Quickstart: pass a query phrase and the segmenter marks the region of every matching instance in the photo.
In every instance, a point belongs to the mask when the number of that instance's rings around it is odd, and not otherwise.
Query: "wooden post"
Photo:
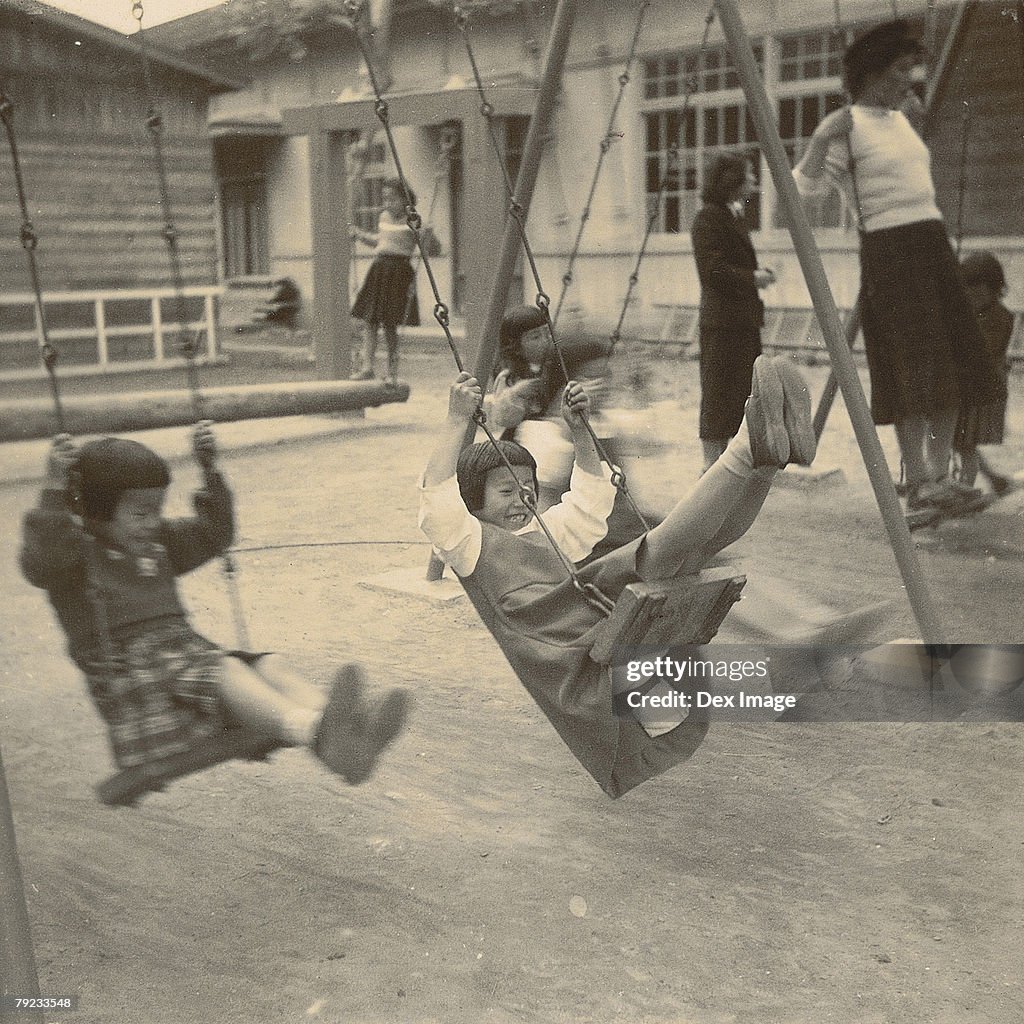
[[[349,202],[346,178],[346,159],[347,137],[341,132],[314,130],[309,133],[313,288],[312,333],[317,376],[324,380],[348,378],[350,371],[351,326],[348,305],[348,271],[352,245],[348,236]]]
[[[555,105],[578,4],[576,0],[559,0],[553,20],[535,109],[531,118],[518,175],[514,187],[515,198],[522,208],[522,216],[525,223],[538,173],[547,124]],[[476,352],[474,375],[485,388],[498,355],[500,325],[507,305],[508,294],[521,244],[519,228],[512,216],[507,216],[498,252],[494,258],[495,272]],[[427,571],[427,580],[439,580],[444,567],[437,558],[432,556]],[[471,443],[477,427],[471,422],[464,440],[464,446]]]
[[[721,23],[747,102],[749,111],[781,201],[788,216],[789,229],[855,433],[923,641],[934,644],[944,640],[936,610],[931,600],[861,385],[812,230],[791,173],[789,162],[776,127],[774,111],[766,94],[744,26],[734,0],[715,0]]]
[[[577,8],[577,0],[559,0],[554,17],[535,109],[530,122],[518,175],[514,186],[515,198],[522,208],[522,216],[525,223],[537,177],[547,125],[556,102]],[[513,218],[507,217],[495,265],[495,273],[475,363],[475,376],[484,384],[495,363],[499,345],[499,330],[507,303],[508,290],[514,274],[516,259],[520,250],[520,232]]]
[[[14,997],[35,998],[39,996],[38,979],[32,945],[31,933],[15,839],[13,818],[2,760],[0,756],[0,995]],[[16,1010],[0,1005],[0,1024],[40,1024],[43,1018],[41,1010]]]

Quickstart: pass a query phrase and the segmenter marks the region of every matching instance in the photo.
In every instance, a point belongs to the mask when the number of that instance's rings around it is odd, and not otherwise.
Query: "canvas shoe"
[[[347,664],[339,669],[335,676],[327,704],[321,717],[313,747],[315,754],[331,770],[348,780],[350,774],[359,775],[365,771],[368,758],[362,738],[367,726],[367,716],[363,701],[365,675],[361,665]]]
[[[368,714],[367,727],[359,739],[361,755],[356,764],[345,773],[346,781],[353,785],[358,785],[370,777],[380,755],[397,737],[405,727],[411,702],[410,694],[405,689],[393,689],[386,694],[375,710]]]
[[[783,467],[788,463],[790,456],[790,444],[785,422],[785,398],[783,384],[776,368],[769,358],[762,355],[756,359],[753,367],[750,396],[747,402],[745,414],[753,464],[755,468],[768,466]]]
[[[809,389],[803,377],[791,359],[777,355],[772,361],[781,381],[784,392],[784,421],[789,440],[789,462],[803,466],[810,466],[816,454],[817,442],[813,427]]]

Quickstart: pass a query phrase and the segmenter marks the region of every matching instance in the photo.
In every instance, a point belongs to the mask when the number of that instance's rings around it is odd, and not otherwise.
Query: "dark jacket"
[[[691,230],[694,254],[701,286],[700,324],[702,333],[743,328],[759,328],[763,324],[764,306],[759,296],[753,273],[758,267],[757,257],[751,241],[749,228],[744,218],[736,218],[728,207],[710,203],[703,206],[696,216]]]
[[[235,533],[231,492],[218,472],[208,474],[204,488],[194,493],[195,516],[164,520],[161,526],[155,573],[141,577],[127,558],[97,542],[93,545],[78,519],[71,515],[66,491],[43,489],[38,506],[25,514],[20,564],[25,578],[34,586],[45,589],[68,640],[69,654],[81,667],[103,644],[90,600],[90,588],[94,588],[103,607],[106,628],[112,636],[137,623],[185,614],[178,596],[175,578],[200,566],[228,548]]]

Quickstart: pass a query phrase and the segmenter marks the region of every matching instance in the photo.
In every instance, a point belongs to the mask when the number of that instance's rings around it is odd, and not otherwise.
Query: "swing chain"
[[[537,292],[536,305],[543,316],[553,350],[557,356],[564,378],[568,385],[569,378],[567,365],[558,340],[550,310],[550,299],[543,287],[536,261],[527,234],[524,221],[524,209],[517,197],[492,121],[488,118],[489,132],[498,163],[502,170],[509,203],[509,213],[517,226],[524,254],[528,262]],[[456,17],[473,73],[475,85],[482,104],[486,103],[486,94],[468,31],[468,18]],[[611,460],[585,415],[580,415],[580,419],[589,435],[601,461],[611,467]],[[618,489],[646,531],[650,526],[629,494],[624,477],[620,472],[619,477],[621,485]]]
[[[136,34],[142,64],[144,93],[147,105],[145,124],[151,139],[158,184],[163,223],[161,234],[166,244],[170,265],[174,295],[175,317],[177,324],[180,349],[186,361],[186,369],[191,403],[196,421],[204,418],[203,400],[196,363],[198,348],[198,329],[192,337],[187,330],[187,308],[184,292],[185,285],[179,246],[179,233],[174,222],[166,164],[163,148],[164,121],[155,99],[155,90],[143,24],[144,10],[142,0],[133,0],[132,16],[139,23]]]
[[[44,306],[38,269],[35,253],[39,241],[30,217],[13,122],[14,104],[6,94],[0,92],[0,118],[3,122],[9,146],[21,217],[20,239],[28,265],[33,294],[35,318],[40,356],[47,373],[54,409],[57,433],[65,433],[66,429],[58,379],[55,370],[58,359],[58,352],[48,339]]]
[[[643,0],[638,9],[631,42],[624,68],[618,77],[619,89],[611,110],[606,131],[599,145],[599,155],[586,199],[580,217],[580,224],[567,261],[566,270],[562,277],[562,290],[555,310],[554,321],[557,324],[568,290],[574,279],[574,265],[579,254],[586,225],[590,218],[593,201],[602,171],[604,159],[613,144],[622,134],[615,131],[615,124],[620,106],[624,97],[626,87],[630,81],[630,71],[636,56],[643,22],[651,0]]]
[[[633,293],[639,281],[639,274],[660,209],[662,200],[672,179],[678,175],[680,168],[680,144],[678,140],[671,143],[667,152],[665,170],[659,181],[658,188],[653,200],[649,200],[650,208],[643,237],[633,272],[629,276],[628,286],[616,325],[611,334],[613,349],[621,339],[623,325],[633,298]],[[699,83],[695,75],[688,75],[686,80],[683,104],[678,116],[678,120],[685,134],[686,116]],[[700,67],[708,45],[710,31],[715,15],[715,7],[713,2],[706,15],[702,39],[697,52],[697,63]]]

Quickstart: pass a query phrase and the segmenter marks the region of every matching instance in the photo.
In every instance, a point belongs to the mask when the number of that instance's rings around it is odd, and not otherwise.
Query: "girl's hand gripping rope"
[[[577,381],[570,381],[564,390],[561,411],[563,418],[573,433],[586,430],[584,420],[589,418],[591,403],[589,394],[584,384]]]
[[[213,423],[209,420],[202,420],[195,425],[192,444],[193,452],[198,463],[205,473],[209,473],[214,470],[218,452],[216,439],[212,429]]]
[[[471,420],[480,404],[483,396],[482,389],[476,378],[467,372],[463,371],[458,376],[450,388],[448,412],[448,419],[464,423]]]
[[[69,487],[78,456],[78,450],[70,434],[62,433],[54,437],[47,463],[47,472],[46,489],[65,490]]]

